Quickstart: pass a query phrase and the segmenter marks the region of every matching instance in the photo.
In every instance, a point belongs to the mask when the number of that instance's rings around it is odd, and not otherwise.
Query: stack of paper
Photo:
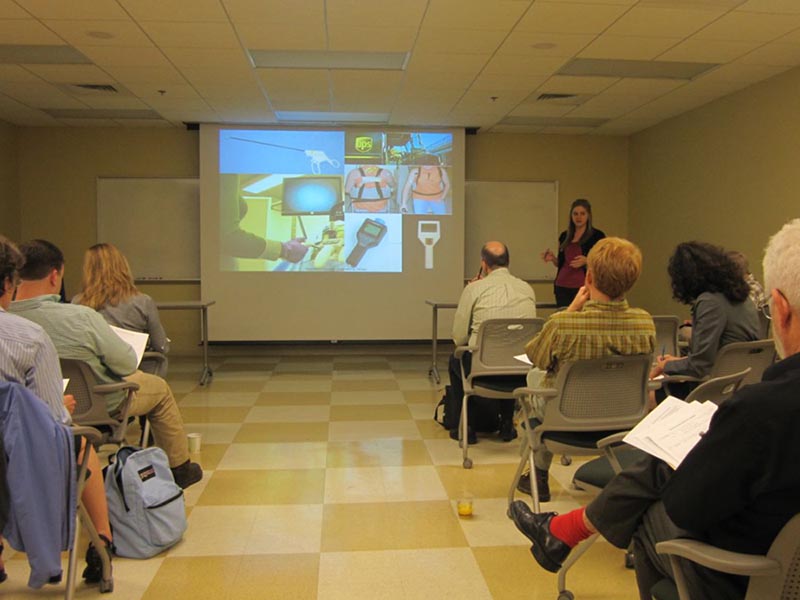
[[[664,461],[672,467],[676,469],[708,429],[710,421],[718,405],[711,402],[696,402],[687,403],[670,395],[654,410],[626,435],[624,441]]]
[[[124,341],[132,346],[137,358],[137,366],[141,363],[142,358],[145,351],[149,335],[144,333],[137,332],[121,328],[111,325],[111,329]]]

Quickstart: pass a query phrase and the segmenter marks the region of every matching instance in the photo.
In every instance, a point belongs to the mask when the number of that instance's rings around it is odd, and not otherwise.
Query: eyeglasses
[[[771,293],[766,303],[760,309],[765,318],[772,321],[771,307],[772,297]],[[782,291],[778,289],[775,290],[785,299],[787,298]]]

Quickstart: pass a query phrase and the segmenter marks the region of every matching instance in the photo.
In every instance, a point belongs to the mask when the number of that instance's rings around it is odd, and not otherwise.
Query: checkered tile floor
[[[556,576],[539,569],[528,552],[528,542],[505,516],[507,493],[518,459],[519,442],[505,444],[489,435],[469,450],[476,466],[464,471],[459,447],[431,417],[442,391],[426,377],[431,357],[427,346],[296,346],[215,350],[213,382],[199,388],[197,358],[171,359],[169,381],[179,401],[187,432],[202,433],[202,452],[194,457],[205,469],[204,481],[186,490],[190,526],[182,542],[162,555],[146,561],[114,560],[115,592],[105,597],[80,583],[77,598],[148,599],[396,599],[441,598],[476,599],[556,599]],[[579,599],[636,599],[633,572],[623,569],[623,553],[601,540],[568,576],[568,586]],[[9,580],[0,586],[3,599],[62,596],[63,585],[32,592],[25,587],[28,571],[25,556],[6,549]],[[574,467],[555,466],[550,480],[554,500],[543,508],[565,512],[591,498],[568,487]],[[470,519],[457,516],[456,501],[466,496],[474,500],[474,514]]]

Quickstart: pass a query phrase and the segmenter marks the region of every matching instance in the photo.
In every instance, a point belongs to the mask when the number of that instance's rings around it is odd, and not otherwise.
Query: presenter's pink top
[[[571,261],[582,254],[581,246],[577,243],[570,243],[565,249],[565,259],[564,264],[558,273],[555,284],[561,287],[572,288],[579,288],[584,284],[585,276],[585,272],[583,268],[574,268],[570,266]]]

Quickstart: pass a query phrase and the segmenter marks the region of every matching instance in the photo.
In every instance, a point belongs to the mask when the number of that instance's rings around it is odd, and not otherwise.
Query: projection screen
[[[464,239],[464,145],[463,129],[276,129],[203,125],[200,134],[201,210],[201,291],[203,299],[217,301],[208,316],[211,341],[405,340],[430,338],[430,308],[424,301],[456,302],[463,285]]]

